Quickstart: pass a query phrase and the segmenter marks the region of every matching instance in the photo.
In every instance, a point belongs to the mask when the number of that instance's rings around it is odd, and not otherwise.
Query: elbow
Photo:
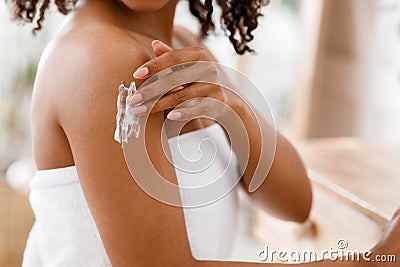
[[[309,187],[302,201],[301,200],[301,205],[296,209],[297,211],[293,219],[293,221],[299,223],[303,223],[307,221],[309,219],[311,211],[312,205],[312,194],[311,187]]]
[[[299,210],[294,214],[287,220],[297,223],[303,223],[307,222],[310,216],[311,206],[310,204],[310,207]]]
[[[296,215],[293,221],[297,223],[304,223],[309,219],[311,210],[311,202],[309,206],[310,207],[307,207],[302,210]]]
[[[279,219],[296,223],[304,223],[308,221],[310,216],[312,205],[312,196],[311,192],[305,195],[303,194],[295,198],[289,199],[291,200],[285,199],[281,199],[281,204],[279,207],[275,207],[271,208],[270,206],[260,205],[262,206],[256,204],[260,203],[254,203],[265,211],[269,213],[275,217]]]

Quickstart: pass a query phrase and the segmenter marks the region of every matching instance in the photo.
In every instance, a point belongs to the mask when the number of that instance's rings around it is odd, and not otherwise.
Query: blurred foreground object
[[[324,179],[313,179],[313,187],[314,199],[310,219],[316,225],[311,225],[311,234],[305,234],[301,232],[310,228],[295,224],[278,220],[258,210],[255,213],[254,235],[273,249],[296,249],[300,250],[313,249],[317,252],[331,248],[336,248],[337,240],[342,239],[348,241],[348,249],[363,251],[370,248],[379,238],[387,215],[391,215],[400,205],[400,199],[396,198],[400,189],[400,143],[387,143],[361,140],[352,138],[328,138],[304,142],[298,145],[298,149],[304,160],[307,167]],[[347,192],[355,196],[355,203],[347,199]],[[332,187],[330,191],[316,183],[326,180],[325,187]],[[332,193],[335,190],[346,195]],[[358,199],[362,200],[357,205]],[[341,188],[345,190],[336,190]]]

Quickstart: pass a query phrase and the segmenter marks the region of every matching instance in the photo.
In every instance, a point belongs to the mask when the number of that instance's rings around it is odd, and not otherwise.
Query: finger
[[[144,104],[137,106],[131,107],[130,110],[134,115],[139,117],[148,113],[148,112],[151,108],[152,104],[150,103],[146,103],[148,104]]]
[[[191,105],[188,107],[179,108],[172,111],[167,115],[167,119],[178,121],[182,121],[189,120],[202,117],[212,118],[216,119],[220,113],[225,108],[225,104],[219,100],[212,98],[208,97],[206,98],[196,98],[192,100],[188,101],[189,102],[193,101]]]
[[[165,53],[147,62],[140,67],[134,72],[133,77],[137,79],[145,79],[159,72],[164,69],[180,64],[187,62],[198,61],[208,61],[209,59],[207,52],[204,48],[195,47],[186,48],[177,50],[173,50]]]
[[[211,83],[218,84],[218,75],[216,69],[213,65],[208,64],[194,63],[190,63],[190,65],[184,66],[180,69],[175,70],[166,74],[164,72],[160,73],[158,79],[153,81],[149,84],[145,83],[139,89],[128,101],[130,105],[135,105],[149,101],[162,96],[174,89],[182,85],[190,84],[199,81],[205,81]]]
[[[157,57],[165,53],[172,51],[173,49],[164,43],[158,40],[154,40],[152,43],[153,50],[155,54]]]
[[[161,111],[173,108],[183,103],[188,100],[200,97],[206,97],[210,95],[215,89],[215,85],[202,83],[194,83],[184,88],[168,94],[159,99],[151,111],[152,113]]]
[[[174,121],[182,121],[189,120],[200,117],[202,115],[201,111],[199,107],[194,107],[190,108],[183,108],[172,111],[167,115],[167,118]]]

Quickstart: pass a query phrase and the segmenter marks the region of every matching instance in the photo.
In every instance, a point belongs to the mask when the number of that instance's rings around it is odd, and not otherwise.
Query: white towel
[[[51,267],[94,266],[98,267],[111,266],[93,219],[85,199],[80,185],[75,167],[70,167],[57,169],[38,171],[32,181],[31,186],[30,200],[36,219],[28,239],[22,266],[25,267]]]

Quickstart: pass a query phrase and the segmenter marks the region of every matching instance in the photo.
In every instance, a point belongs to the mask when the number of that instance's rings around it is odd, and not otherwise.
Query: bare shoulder
[[[118,92],[118,85],[123,81],[128,85],[132,79],[132,74],[136,67],[148,60],[149,56],[144,46],[123,30],[111,26],[95,27],[81,23],[79,27],[74,27],[72,22],[67,24],[46,48],[42,56],[37,72],[32,98],[32,138],[34,155],[38,168],[52,168],[73,165],[74,161],[71,150],[72,133],[79,129],[79,133],[84,134],[84,130],[88,129],[89,124],[98,124],[102,127],[108,127],[107,132],[112,131],[112,125],[115,121],[116,106],[115,102]],[[90,116],[99,118],[97,120],[88,120]],[[102,108],[102,113],[94,108],[94,106]]]
[[[42,165],[47,166],[65,166],[76,163],[76,154],[72,156],[77,147],[81,148],[82,143],[88,143],[93,136],[113,141],[113,132],[115,128],[116,101],[118,94],[118,86],[123,82],[127,85],[134,80],[132,75],[136,68],[151,58],[146,47],[127,32],[116,27],[106,25],[102,27],[85,26],[81,28],[69,28],[60,32],[47,47],[42,56],[37,73],[33,92],[32,107],[32,129],[36,160],[45,159]],[[66,158],[48,160],[47,154],[72,155]]]
[[[206,47],[203,41],[198,34],[197,34],[182,26],[178,25],[179,26],[175,26],[174,31],[175,31],[175,35],[181,43],[182,43],[186,46],[191,46]]]
[[[44,94],[57,101],[52,101],[56,113],[61,123],[69,114],[73,116],[73,110],[80,111],[91,105],[90,101],[95,97],[97,101],[115,98],[118,93],[117,89],[121,81],[128,85],[133,79],[132,74],[137,67],[151,58],[146,47],[127,32],[114,26],[105,26],[100,28],[88,27],[61,32],[47,47],[42,57],[37,76],[35,87],[36,94]],[[64,105],[58,105],[60,101]]]
[[[64,33],[61,33],[48,45],[42,58],[42,66],[45,71],[56,68],[60,74],[55,76],[62,80],[68,79],[68,83],[74,80],[80,82],[79,78],[89,79],[91,74],[104,78],[101,74],[107,71],[108,77],[116,75],[123,79],[132,77],[134,68],[150,59],[150,55],[144,45],[138,41],[127,32],[115,26],[104,26],[99,29],[91,27],[84,27],[81,29],[70,30]]]

